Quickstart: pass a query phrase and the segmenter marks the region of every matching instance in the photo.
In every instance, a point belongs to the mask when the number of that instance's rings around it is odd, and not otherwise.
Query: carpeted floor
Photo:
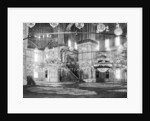
[[[23,97],[26,98],[127,98],[127,85],[123,83],[82,83],[66,82],[63,82],[59,83],[47,83],[41,84],[43,83],[38,84],[35,86],[23,86]]]

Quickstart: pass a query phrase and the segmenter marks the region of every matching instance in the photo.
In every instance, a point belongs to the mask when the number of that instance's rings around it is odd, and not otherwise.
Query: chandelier
[[[79,29],[83,28],[84,27],[84,23],[75,23],[75,26]]]
[[[58,23],[50,23],[50,25],[54,28],[58,26],[60,24]]]
[[[35,23],[27,23],[27,25],[30,29],[31,28],[35,26]]]
[[[102,32],[106,29],[105,25],[101,23],[97,25],[97,33]]]
[[[94,67],[95,68],[100,72],[105,72],[111,68],[112,68],[112,64],[110,63],[110,59],[105,56],[106,55],[101,55],[99,59],[98,57],[96,64],[95,62]]]

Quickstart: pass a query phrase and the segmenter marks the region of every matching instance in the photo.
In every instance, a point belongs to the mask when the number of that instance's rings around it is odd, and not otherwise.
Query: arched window
[[[34,72],[34,78],[38,78],[38,73],[35,69]]]
[[[116,71],[116,79],[121,79],[121,71],[122,70],[118,69]]]
[[[118,35],[115,39],[115,46],[120,46],[120,37]]]
[[[38,60],[38,54],[36,52],[34,55],[34,61],[37,62]]]
[[[110,48],[110,42],[109,41],[111,40],[107,39],[105,41],[105,46],[106,50],[109,50]]]

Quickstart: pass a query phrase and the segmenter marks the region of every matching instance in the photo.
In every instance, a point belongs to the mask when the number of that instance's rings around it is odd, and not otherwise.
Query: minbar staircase
[[[73,72],[67,64],[63,64],[64,67],[68,74],[68,76],[67,77],[63,79],[62,77],[61,81],[63,82],[64,81],[68,81],[79,82],[83,81],[77,76],[77,74]]]

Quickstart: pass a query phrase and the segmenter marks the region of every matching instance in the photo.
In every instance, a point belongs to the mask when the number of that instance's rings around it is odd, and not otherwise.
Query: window
[[[105,42],[105,47],[108,51],[110,49],[109,40],[110,39],[106,39]]]
[[[34,55],[34,61],[37,62],[38,60],[38,54],[36,52]]]
[[[38,72],[36,71],[34,71],[34,78],[38,78]]]
[[[122,70],[118,69],[116,71],[116,77],[117,79],[121,79],[121,71]]]
[[[71,44],[71,40],[68,40],[68,47],[71,48],[72,48]]]
[[[96,48],[97,51],[101,50],[100,49],[100,44],[99,40]]]
[[[78,47],[76,41],[75,43],[75,47],[74,47],[77,51]]]
[[[120,37],[119,36],[115,38],[115,44],[116,46],[120,46]]]

